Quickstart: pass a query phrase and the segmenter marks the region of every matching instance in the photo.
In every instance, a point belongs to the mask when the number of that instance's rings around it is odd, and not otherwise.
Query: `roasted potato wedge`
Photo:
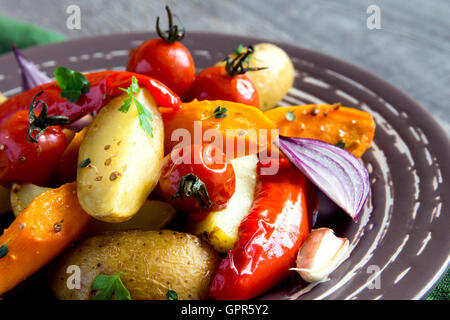
[[[61,257],[53,273],[52,289],[57,299],[70,300],[84,300],[91,299],[96,293],[91,291],[91,285],[96,276],[100,274],[111,275],[121,273],[121,281],[130,292],[132,300],[165,300],[168,289],[176,291],[179,299],[203,299],[207,298],[210,281],[216,270],[219,260],[217,253],[205,242],[196,236],[167,230],[155,231],[133,230],[134,231],[115,232],[89,238],[70,250]],[[67,282],[71,274],[66,272],[71,265],[79,266],[81,273],[80,289],[68,289]]]
[[[285,51],[276,45],[269,43],[262,43],[254,45],[254,52],[251,57],[249,66],[252,68],[257,68],[266,67],[267,69],[251,72],[247,72],[246,74],[255,85],[258,92],[260,103],[260,109],[264,111],[276,106],[279,102],[287,93],[292,86],[293,86],[295,75],[293,63]],[[217,63],[223,65],[224,62]]]
[[[150,122],[153,130],[153,137],[141,127],[137,108],[133,100],[127,113],[118,110],[128,96],[124,94],[112,100],[102,108],[88,128],[79,150],[79,164],[89,162],[87,166],[78,168],[77,173],[78,195],[81,205],[87,213],[99,220],[110,222],[120,222],[128,220],[136,214],[158,182],[164,149],[164,130],[161,116],[153,97],[145,88],[134,96],[141,104],[151,112],[152,118]]]
[[[136,229],[158,230],[163,228],[175,218],[176,209],[168,203],[164,201],[154,200],[146,200],[140,210],[130,220],[119,223],[110,223],[93,219],[88,225],[82,237],[87,237],[97,235],[109,231],[120,231]]]
[[[20,185],[15,183],[11,189],[10,196],[10,203],[15,216],[17,217],[33,200],[35,197],[44,192],[52,188],[42,187],[32,184],[26,184]]]
[[[249,213],[254,197],[255,188],[257,180],[257,172],[256,170],[258,159],[256,154],[251,155],[231,160],[235,173],[236,179],[235,192],[230,199],[226,208],[219,211],[212,211],[199,223],[193,220],[188,223],[188,230],[195,234],[204,236],[207,240],[214,248],[217,252],[226,252],[232,249],[238,238],[238,228],[241,222]]]

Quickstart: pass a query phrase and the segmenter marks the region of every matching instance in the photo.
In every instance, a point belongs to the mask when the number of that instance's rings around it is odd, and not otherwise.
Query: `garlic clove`
[[[324,281],[332,271],[334,271],[348,256],[349,239],[337,237],[332,229],[326,228],[313,229],[305,240],[297,255],[296,268],[292,268],[291,270],[296,270],[305,281],[312,282]]]

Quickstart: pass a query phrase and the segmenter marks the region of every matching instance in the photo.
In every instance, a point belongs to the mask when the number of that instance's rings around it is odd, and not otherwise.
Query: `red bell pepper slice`
[[[48,104],[48,116],[58,115],[67,116],[71,122],[89,113],[97,111],[105,105],[113,98],[123,93],[119,88],[127,88],[131,85],[131,80],[133,76],[137,79],[140,87],[149,90],[158,106],[172,108],[175,110],[181,109],[181,99],[170,89],[160,82],[150,77],[144,75],[122,71],[104,71],[102,72],[90,73],[85,75],[90,84],[90,88],[88,92],[81,95],[77,103],[73,103],[66,99],[60,96],[61,90],[56,82],[52,82],[44,84],[12,97],[0,105],[0,125],[7,121],[13,114],[20,110],[28,110],[31,101],[38,92],[45,91],[38,98]]]
[[[258,165],[258,181],[255,199],[249,214],[241,223],[239,227],[239,237],[234,249],[228,252],[228,256],[223,259],[211,283],[209,294],[212,299],[225,300],[240,300],[253,298],[267,291],[290,275],[289,268],[293,266],[298,251],[305,238],[310,231],[310,212],[318,207],[313,187],[303,174],[290,163],[286,158],[277,159],[270,159],[270,161],[279,161],[279,172],[275,175],[262,175],[261,170],[265,165],[260,161]]]

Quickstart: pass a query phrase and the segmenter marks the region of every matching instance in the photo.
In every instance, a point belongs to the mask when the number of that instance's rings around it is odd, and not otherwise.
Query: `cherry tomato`
[[[172,24],[172,15],[167,6],[169,18],[169,29],[165,34],[159,30],[159,16],[157,22],[157,29],[160,39],[151,39],[143,43],[138,47],[130,51],[130,57],[127,66],[127,71],[143,74],[154,78],[162,82],[176,93],[183,98],[188,92],[195,78],[195,65],[192,57],[189,51],[184,45],[179,42],[184,36],[184,30]]]
[[[46,183],[64,151],[66,146],[66,138],[60,126],[53,126],[46,128],[43,134],[37,139],[38,143],[32,143],[27,140],[29,125],[28,111],[21,110],[17,112],[4,123],[0,126],[0,182],[4,187],[9,187],[12,182],[23,183],[31,183],[39,185],[43,185]]]
[[[229,75],[224,66],[213,66],[202,71],[197,75],[186,100],[190,101],[195,99],[200,100],[224,100],[241,103],[259,108],[259,97],[256,87],[250,79],[245,74]]]
[[[223,152],[212,144],[206,144],[200,145],[194,144],[186,147],[175,149],[163,159],[162,172],[159,182],[160,187],[163,197],[175,207],[183,211],[192,213],[206,211],[218,210],[224,208],[235,191],[235,174],[232,165],[227,161]]]

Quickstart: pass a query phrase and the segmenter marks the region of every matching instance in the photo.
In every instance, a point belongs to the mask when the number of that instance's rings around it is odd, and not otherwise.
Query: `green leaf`
[[[9,240],[7,243],[1,246],[0,247],[0,258],[2,258],[8,254],[9,252],[9,247],[8,249],[9,242]]]
[[[228,111],[225,107],[217,106],[219,107],[215,108],[212,114],[208,116],[201,119],[201,121],[209,119],[213,117],[217,119],[224,118],[227,116],[226,112]]]
[[[132,98],[130,97],[126,99],[123,102],[122,106],[118,109],[120,112],[127,113],[131,105]]]
[[[178,300],[178,296],[176,291],[172,290],[169,289],[166,294],[167,299],[170,300]]]
[[[84,168],[88,166],[91,162],[91,159],[89,158],[87,158],[85,159],[79,163],[77,167],[80,168]]]
[[[340,142],[336,143],[336,146],[340,148],[345,149],[346,145],[346,143],[342,141],[338,141]]]
[[[91,290],[99,291],[93,298],[93,300],[111,300],[114,294],[114,300],[131,300],[131,296],[127,288],[125,287],[120,278],[121,272],[116,275],[104,275],[100,274],[96,276],[91,286]]]
[[[152,114],[145,106],[136,99],[134,95],[140,92],[140,88],[137,81],[136,77],[132,76],[131,83],[127,89],[123,88],[118,88],[128,94],[128,98],[124,100],[122,106],[118,109],[120,112],[127,113],[131,106],[132,101],[135,103],[137,110],[141,128],[146,132],[153,138],[153,131],[152,127],[150,123],[153,119]]]
[[[60,66],[54,70],[56,81],[61,90],[61,97],[65,98],[71,102],[76,103],[81,95],[88,92],[90,88],[90,84],[87,79],[82,73],[71,70],[65,67]]]

